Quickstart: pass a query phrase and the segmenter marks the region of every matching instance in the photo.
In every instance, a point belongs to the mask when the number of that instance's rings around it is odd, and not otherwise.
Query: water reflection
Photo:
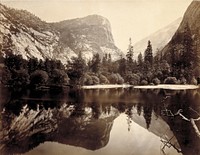
[[[116,89],[94,90],[65,90],[61,92],[38,91],[34,92],[29,90],[25,92],[21,92],[17,95],[5,91],[1,101],[1,124],[0,137],[1,141],[0,146],[1,154],[15,154],[19,153],[40,154],[39,150],[43,150],[43,154],[50,154],[49,150],[53,154],[57,154],[46,147],[56,148],[58,154],[66,154],[67,150],[76,154],[136,154],[140,155],[163,154],[169,154],[173,155],[177,154],[190,155],[200,155],[200,137],[197,132],[200,128],[200,120],[194,121],[195,125],[191,123],[191,118],[196,118],[200,117],[200,92],[197,90],[179,91],[161,90],[139,90],[131,89]],[[81,152],[77,151],[77,147],[80,147]],[[181,111],[181,116],[176,112]],[[88,150],[95,150],[95,152],[91,152]],[[59,151],[66,150],[62,153]]]

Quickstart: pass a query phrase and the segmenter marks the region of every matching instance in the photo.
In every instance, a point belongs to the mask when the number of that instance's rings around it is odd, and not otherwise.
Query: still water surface
[[[181,114],[187,118],[198,118],[200,113],[200,90],[175,91],[167,90],[142,90],[129,88],[127,89],[82,90],[66,90],[58,92],[54,91],[28,91],[17,93],[12,93],[2,88],[1,95],[1,104],[0,153],[7,154],[46,155],[105,155],[154,155],[200,155],[200,137],[191,122],[184,120],[181,116],[176,114],[181,108]],[[200,130],[200,121],[195,121],[196,128]]]

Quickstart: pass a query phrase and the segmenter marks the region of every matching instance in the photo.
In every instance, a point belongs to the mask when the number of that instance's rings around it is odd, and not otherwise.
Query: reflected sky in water
[[[56,142],[46,142],[42,144],[33,150],[25,154],[28,155],[49,155],[60,154],[81,155],[91,155],[95,153],[97,155],[112,155],[110,154],[117,155],[150,155],[157,155],[161,154],[160,149],[161,146],[162,148],[162,144],[159,137],[141,126],[134,122],[131,123],[131,128],[129,132],[128,130],[127,119],[127,115],[125,114],[120,114],[114,121],[114,122],[110,135],[110,139],[107,145],[103,148],[93,151],[88,150],[80,147],[75,147],[67,145],[60,144]],[[169,149],[165,152],[174,155],[178,154],[176,150],[173,149],[169,150]]]
[[[12,154],[41,155],[68,154],[73,155],[103,155],[101,154],[110,155],[176,155],[180,154],[187,155],[191,154],[196,155],[200,155],[200,139],[197,133],[191,123],[182,119],[179,115],[175,115],[181,108],[181,114],[188,118],[197,118],[200,113],[200,90],[179,91],[161,90],[146,90],[124,89],[88,90],[66,90],[58,92],[53,91],[32,91],[28,90],[24,92],[17,92],[12,93],[3,88],[4,94],[1,98],[1,121],[0,136],[1,140],[0,147],[1,154]],[[200,121],[196,121],[196,127],[200,129]]]

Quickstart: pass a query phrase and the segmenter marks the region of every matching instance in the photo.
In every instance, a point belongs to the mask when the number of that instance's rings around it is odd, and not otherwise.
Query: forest
[[[133,85],[145,85],[170,84],[198,84],[200,81],[200,71],[198,65],[198,57],[194,54],[198,52],[197,38],[192,37],[188,24],[186,25],[183,33],[176,33],[174,39],[172,37],[172,43],[175,45],[170,50],[164,53],[158,49],[154,57],[153,53],[151,41],[148,41],[146,49],[144,49],[144,54],[140,53],[137,58],[134,58],[134,47],[132,46],[131,37],[126,56],[121,56],[120,60],[114,61],[112,59],[112,55],[108,53],[101,57],[98,53],[94,54],[93,58],[87,62],[83,58],[81,51],[79,53],[77,57],[73,57],[66,63],[67,65],[62,64],[61,61],[51,59],[39,60],[36,58],[31,58],[28,60],[23,59],[21,55],[14,55],[12,49],[2,48],[2,50],[5,54],[5,57],[1,56],[1,61],[3,64],[1,83],[13,88],[28,88],[49,87],[54,88],[56,87],[61,88],[67,86],[95,85],[98,84],[123,84],[125,83]]]

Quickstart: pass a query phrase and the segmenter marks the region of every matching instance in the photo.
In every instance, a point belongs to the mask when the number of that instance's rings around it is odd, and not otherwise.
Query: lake
[[[133,155],[200,155],[200,119],[196,119],[200,117],[200,90],[188,90],[140,89],[128,88],[106,89],[89,89],[85,90],[81,89],[66,89],[62,91],[32,91],[28,90],[23,92],[11,92],[6,89],[1,87],[1,100],[0,108],[1,112],[0,133],[0,154],[10,155],[14,154],[35,155]]]

